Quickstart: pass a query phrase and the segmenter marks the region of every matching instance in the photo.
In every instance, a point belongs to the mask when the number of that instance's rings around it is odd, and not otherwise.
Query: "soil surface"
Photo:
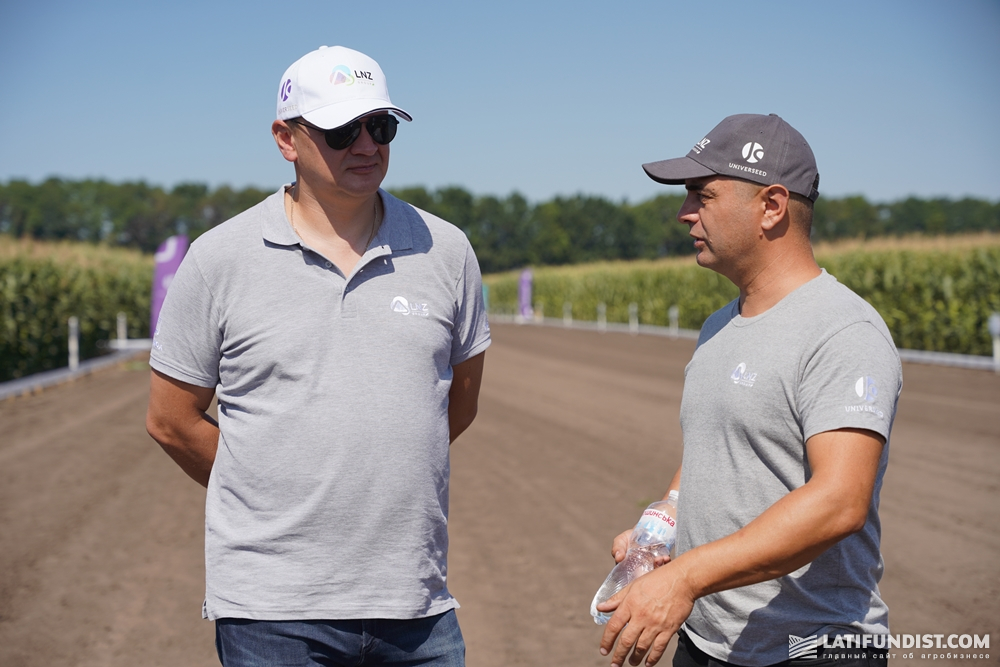
[[[694,348],[690,340],[497,324],[487,360],[478,421],[453,445],[450,587],[463,606],[458,613],[467,642],[469,667],[608,665],[596,649],[602,629],[589,618],[589,602],[611,567],[610,544],[615,535],[633,525],[645,504],[661,496],[681,457],[678,415],[684,368]],[[186,477],[144,432],[149,366],[135,361],[38,394],[0,402],[0,666],[205,666],[216,665],[213,624],[202,620],[204,490]],[[994,373],[905,364],[904,385],[882,497],[884,573],[881,590],[890,607],[893,634],[991,633],[1000,642],[1000,379]],[[920,660],[895,660],[893,664],[921,664]]]

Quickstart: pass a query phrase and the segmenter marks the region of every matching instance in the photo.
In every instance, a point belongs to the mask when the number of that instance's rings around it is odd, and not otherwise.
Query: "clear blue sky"
[[[321,44],[342,44],[366,52],[382,64],[393,101],[414,115],[414,123],[402,125],[394,143],[386,186],[462,186],[477,194],[505,195],[516,189],[533,201],[580,192],[636,202],[666,190],[645,177],[640,163],[682,155],[723,117],[735,113],[778,113],[804,134],[816,152],[825,195],[861,194],[876,202],[912,195],[1000,199],[1000,4],[997,0],[821,2],[396,2],[172,2],[12,0],[0,4],[0,182],[23,177],[35,183],[49,176],[139,180],[169,187],[183,181],[274,188],[291,179],[292,170],[275,149],[269,130],[280,76],[291,62]]]

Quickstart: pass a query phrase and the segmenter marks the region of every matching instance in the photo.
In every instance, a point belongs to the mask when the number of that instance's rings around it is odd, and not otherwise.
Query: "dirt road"
[[[596,649],[600,631],[587,614],[590,599],[611,566],[610,538],[633,523],[643,507],[662,492],[681,455],[677,420],[683,369],[694,347],[690,341],[620,334],[497,325],[489,353],[478,421],[453,447],[450,587],[463,605],[459,615],[467,641],[469,667],[607,665]],[[199,619],[203,588],[203,491],[180,472],[143,431],[149,368],[137,364],[103,372],[38,395],[0,403],[0,666],[216,666],[212,625]],[[882,501],[886,572],[881,589],[890,606],[893,633],[992,633],[994,643],[1000,636],[1000,375],[908,364]]]

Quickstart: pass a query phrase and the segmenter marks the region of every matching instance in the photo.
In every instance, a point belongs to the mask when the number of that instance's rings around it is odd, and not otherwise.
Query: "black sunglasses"
[[[362,125],[364,124],[370,136],[377,144],[386,145],[392,141],[396,134],[399,121],[396,117],[390,114],[385,114],[370,117],[365,120],[358,119],[342,126],[327,130],[312,125],[299,118],[291,120],[303,126],[323,133],[328,146],[335,150],[343,150],[352,145],[360,135]]]

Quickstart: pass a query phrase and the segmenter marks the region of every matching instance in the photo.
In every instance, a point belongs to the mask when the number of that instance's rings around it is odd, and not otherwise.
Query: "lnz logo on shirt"
[[[390,308],[393,312],[405,315],[415,315],[428,318],[429,314],[428,304],[424,303],[418,303],[408,302],[407,299],[401,296],[396,296],[391,303]]]

